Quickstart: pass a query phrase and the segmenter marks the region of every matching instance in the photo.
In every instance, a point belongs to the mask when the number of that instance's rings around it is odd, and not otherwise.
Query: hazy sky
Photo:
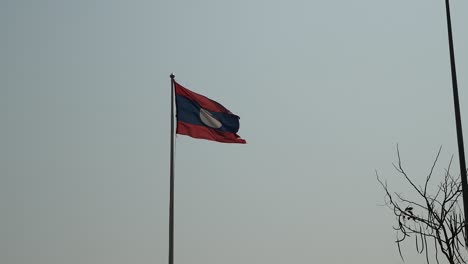
[[[442,0],[269,1],[245,0],[156,1],[86,0],[0,0],[0,264],[82,264],[167,263],[168,239],[170,104],[170,72],[184,86],[218,101],[241,117],[240,135],[248,141],[247,145],[224,144],[178,136],[176,142],[175,264],[186,264],[384,263],[401,263],[394,241],[392,213],[382,207],[383,193],[375,178],[374,169],[397,191],[405,191],[405,185],[391,167],[396,158],[395,146],[398,142],[408,171],[416,181],[423,180],[440,145],[444,147],[437,172],[441,172],[452,155],[457,153],[444,4]],[[462,113],[466,141],[468,137],[468,1],[453,0],[452,11]],[[422,263],[424,258],[413,254],[413,242],[404,247],[409,263]]]

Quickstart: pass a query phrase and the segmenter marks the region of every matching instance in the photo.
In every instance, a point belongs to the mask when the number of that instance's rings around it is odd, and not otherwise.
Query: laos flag
[[[177,120],[177,124],[176,133],[189,136],[194,138],[203,139],[226,143],[235,143],[246,144],[245,140],[241,138],[236,134],[239,129],[239,117],[231,112],[220,104],[202,95],[190,91],[174,81],[175,87],[176,114]]]

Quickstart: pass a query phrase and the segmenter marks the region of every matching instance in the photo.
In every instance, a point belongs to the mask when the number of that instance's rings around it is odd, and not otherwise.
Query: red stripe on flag
[[[184,96],[191,100],[196,102],[197,103],[203,108],[210,111],[217,112],[223,112],[232,114],[230,111],[217,102],[206,97],[189,90],[176,82],[175,83],[175,93],[178,95]]]
[[[177,125],[176,134],[186,135],[194,138],[203,139],[220,142],[227,143],[233,143],[246,144],[246,141],[238,136],[237,134],[228,132],[221,132],[210,128],[205,126],[195,125],[179,121],[178,120]]]

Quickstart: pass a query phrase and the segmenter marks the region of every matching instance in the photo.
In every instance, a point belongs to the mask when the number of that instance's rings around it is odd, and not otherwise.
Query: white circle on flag
[[[220,128],[222,125],[222,123],[218,120],[212,116],[212,114],[208,111],[202,108],[200,108],[200,118],[203,123],[207,126],[213,128]]]

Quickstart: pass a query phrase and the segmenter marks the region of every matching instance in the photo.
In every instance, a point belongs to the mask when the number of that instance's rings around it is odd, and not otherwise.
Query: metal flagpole
[[[464,220],[465,228],[465,244],[468,248],[468,224],[467,220],[468,212],[468,192],[467,173],[466,168],[464,148],[462,128],[460,109],[459,102],[458,89],[456,71],[453,40],[450,11],[449,0],[445,0],[447,22],[448,34],[449,47],[452,79],[454,104],[456,124],[458,146],[462,188],[463,196],[464,211],[465,221]]]
[[[174,82],[175,74],[170,74],[171,82],[171,120],[170,129],[171,133],[170,140],[171,140],[170,145],[170,189],[169,210],[169,254],[168,263],[173,264],[174,255],[173,257],[174,249],[174,100],[175,80]]]

